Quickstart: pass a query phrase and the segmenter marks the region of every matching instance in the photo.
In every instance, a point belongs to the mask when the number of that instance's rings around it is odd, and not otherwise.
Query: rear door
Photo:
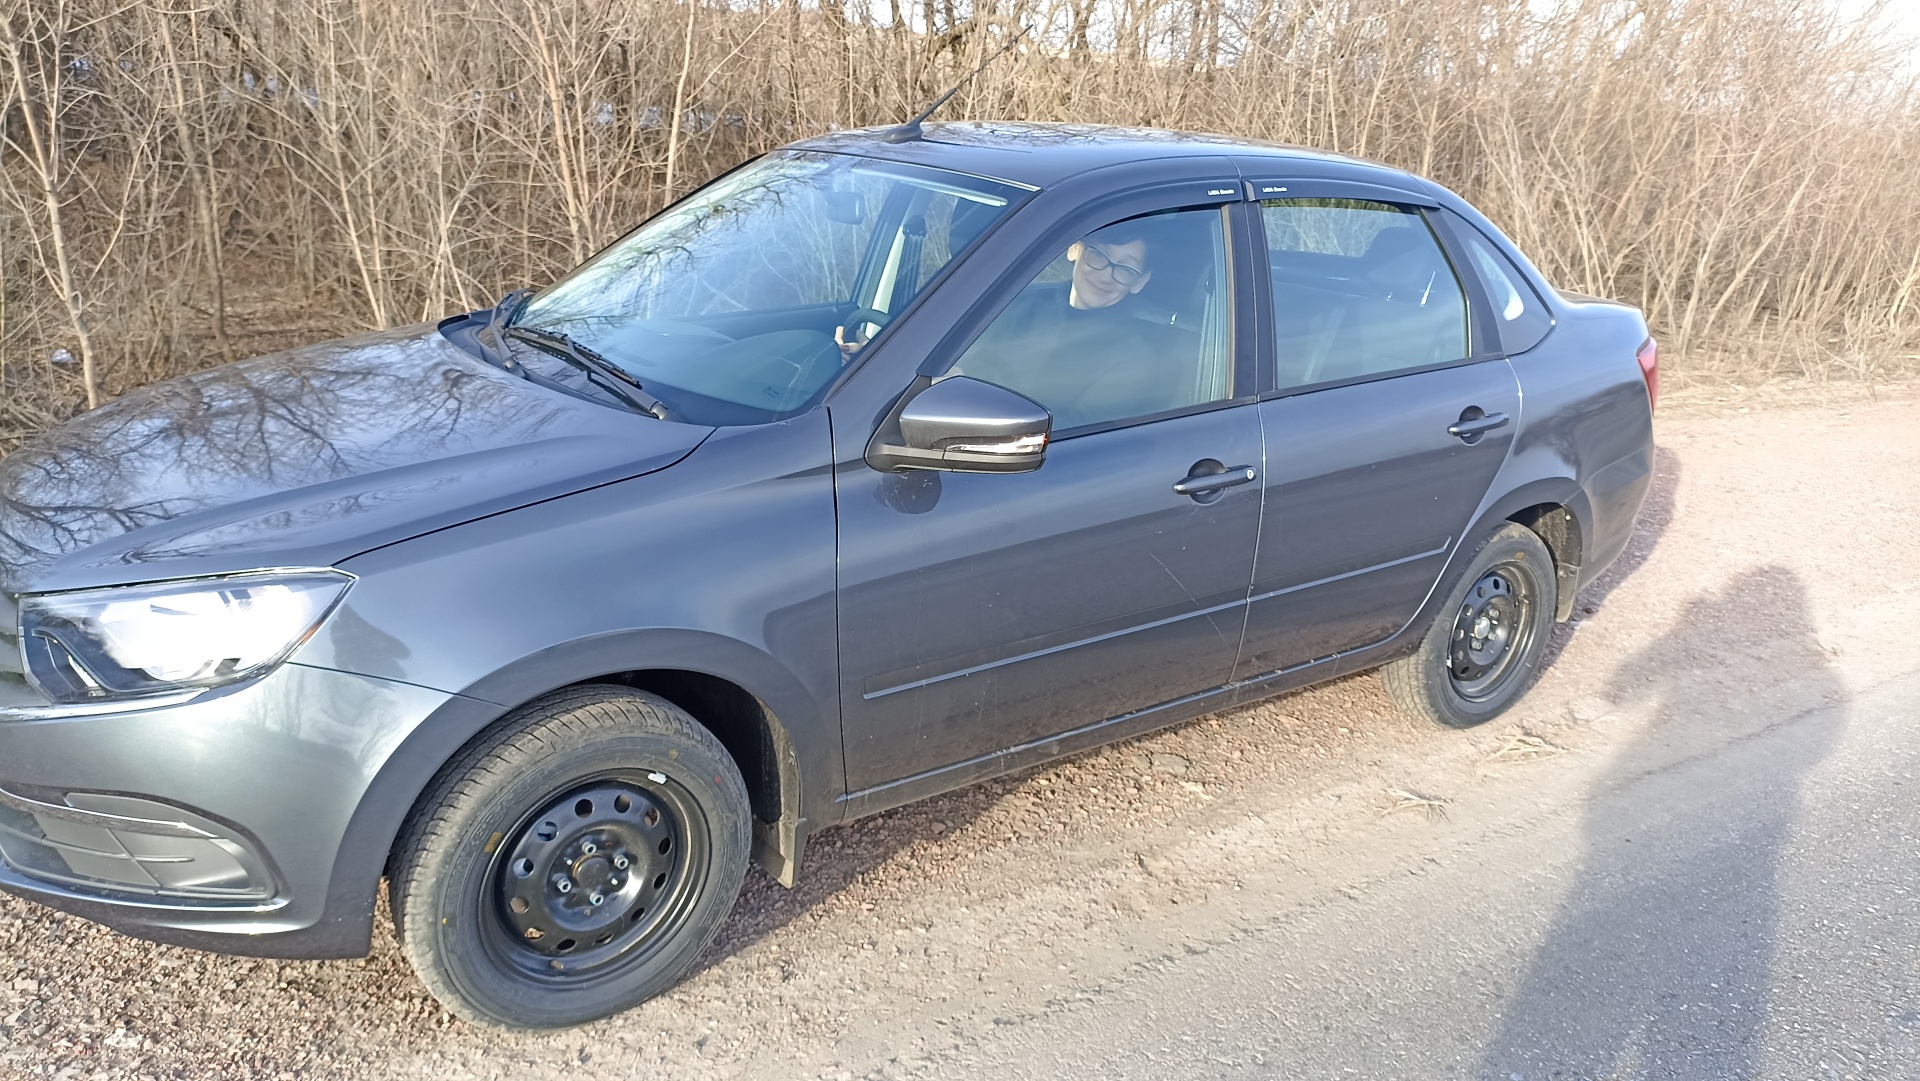
[[[1271,379],[1259,409],[1266,445],[1265,506],[1244,644],[1235,679],[1256,679],[1377,643],[1406,625],[1427,595],[1504,460],[1520,415],[1519,385],[1502,354],[1472,342],[1469,330],[1481,305],[1463,284],[1429,221],[1430,209],[1376,188],[1345,190],[1335,183],[1285,184],[1257,183],[1270,329]]]

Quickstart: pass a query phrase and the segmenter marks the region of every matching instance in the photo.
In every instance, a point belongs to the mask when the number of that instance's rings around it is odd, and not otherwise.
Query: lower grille
[[[258,902],[272,897],[272,882],[262,860],[246,842],[206,818],[156,801],[93,793],[69,793],[61,803],[42,802],[0,788],[0,858],[19,872],[52,882],[101,890],[172,898]]]

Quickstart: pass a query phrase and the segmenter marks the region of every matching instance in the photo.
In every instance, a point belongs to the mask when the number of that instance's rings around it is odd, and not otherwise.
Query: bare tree
[[[822,130],[900,122],[1024,26],[1032,35],[973,81],[944,116],[1178,126],[1297,143],[1408,167],[1459,190],[1509,231],[1557,285],[1638,302],[1667,342],[1670,378],[1883,377],[1920,351],[1920,84],[1872,18],[1842,13],[1835,0],[1002,0],[730,0],[473,0],[456,20],[430,0],[152,0],[0,0],[0,451],[84,403],[230,356],[480,306],[510,287],[549,280],[687,188],[749,155]],[[62,349],[79,354],[78,373],[36,361]]]

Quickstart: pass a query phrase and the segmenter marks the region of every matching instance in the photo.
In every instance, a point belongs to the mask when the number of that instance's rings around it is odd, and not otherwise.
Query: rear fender
[[[1414,651],[1459,579],[1478,551],[1480,541],[1522,510],[1543,504],[1558,504],[1572,514],[1573,525],[1585,537],[1592,519],[1591,505],[1581,487],[1571,476],[1546,476],[1528,481],[1484,505],[1455,545],[1435,583],[1412,619],[1388,639],[1339,658],[1323,679],[1366,669]],[[1556,602],[1556,618],[1564,619],[1571,611],[1573,591],[1563,586],[1569,579],[1567,568],[1556,567],[1557,577],[1563,585]],[[1577,577],[1580,568],[1574,567],[1571,572]]]

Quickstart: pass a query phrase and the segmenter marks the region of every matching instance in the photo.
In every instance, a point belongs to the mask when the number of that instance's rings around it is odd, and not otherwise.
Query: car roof
[[[1377,163],[1302,147],[1226,135],[1119,126],[992,121],[927,123],[918,138],[895,142],[887,141],[894,128],[869,128],[832,133],[790,144],[792,148],[852,154],[944,168],[1040,188],[1088,171],[1114,165],[1174,157],[1228,157],[1250,166],[1250,159],[1272,159],[1277,170],[1311,166],[1313,172],[1331,171],[1422,190],[1426,184],[1406,172]]]

